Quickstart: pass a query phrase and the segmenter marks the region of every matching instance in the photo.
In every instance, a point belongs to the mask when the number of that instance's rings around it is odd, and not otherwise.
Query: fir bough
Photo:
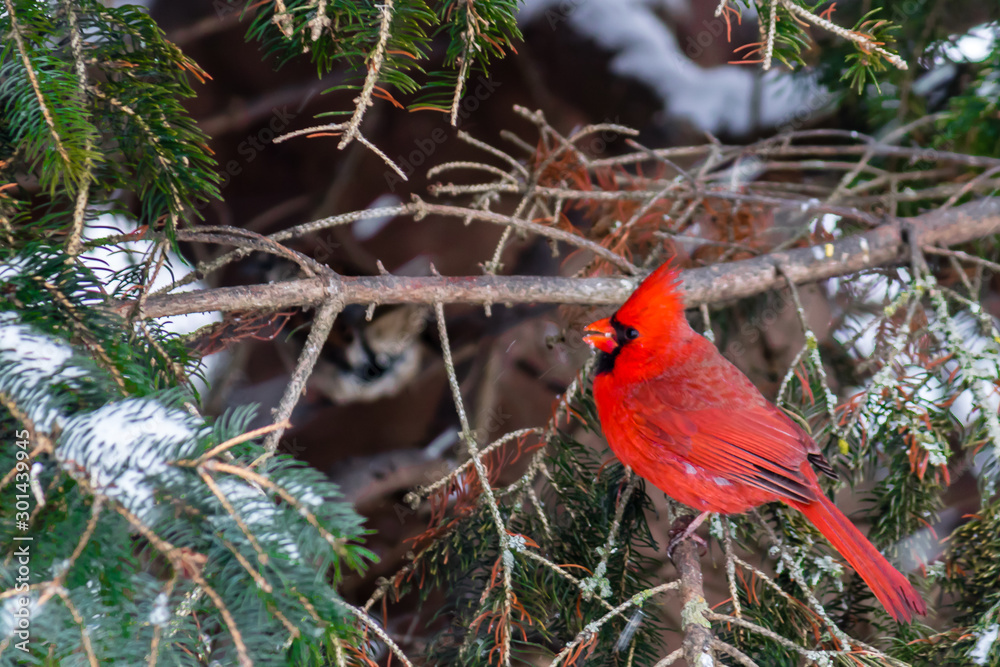
[[[521,37],[516,23],[517,3],[510,0],[486,0],[479,2],[444,2],[434,7],[421,0],[394,0],[383,3],[337,3],[312,0],[290,0],[279,3],[247,3],[247,11],[254,10],[247,36],[261,42],[266,52],[277,54],[282,62],[307,54],[322,75],[338,67],[346,70],[351,81],[329,90],[366,90],[361,81],[374,76],[374,95],[399,105],[391,91],[409,94],[424,90],[410,107],[450,110],[461,96],[465,82],[473,69],[485,70],[491,59],[500,58],[513,49],[513,42]],[[431,59],[433,37],[440,34],[446,37],[446,54],[443,62],[434,63]],[[356,109],[323,114],[330,115],[359,113]],[[355,104],[367,104],[371,98],[355,99]]]
[[[11,152],[0,156],[0,169],[4,174],[29,173],[36,177],[46,195],[56,201],[67,199],[76,204],[76,217],[86,215],[80,204],[106,202],[117,187],[136,194],[141,205],[139,224],[164,225],[169,233],[181,215],[197,203],[217,196],[218,177],[204,137],[181,105],[182,99],[193,94],[187,77],[204,77],[204,73],[169,41],[145,11],[133,4],[110,8],[95,0],[75,2],[32,2],[5,0],[7,11],[0,18],[0,34],[5,35],[0,64],[0,145]]]
[[[0,312],[0,394],[4,448],[0,449],[1,490],[19,501],[4,504],[0,541],[5,546],[0,576],[3,582],[0,652],[25,664],[57,664],[82,651],[105,664],[138,664],[155,655],[168,664],[198,664],[205,659],[237,664],[323,664],[338,641],[357,642],[357,624],[335,589],[347,570],[361,571],[372,555],[358,544],[364,533],[360,518],[340,500],[338,490],[321,474],[281,454],[251,466],[265,450],[242,436],[254,410],[240,409],[211,423],[195,411],[189,389],[157,389],[154,375],[138,370],[160,360],[154,346],[113,344],[127,327],[88,302],[87,285],[45,273],[42,248],[32,258],[13,257],[0,265],[0,285],[9,298]],[[37,307],[38,283],[58,282],[63,300],[54,308]],[[30,643],[18,641],[17,609],[30,609]],[[72,267],[64,253],[48,249],[49,269]],[[74,349],[84,336],[112,344]],[[21,569],[23,548],[30,553],[28,576]]]

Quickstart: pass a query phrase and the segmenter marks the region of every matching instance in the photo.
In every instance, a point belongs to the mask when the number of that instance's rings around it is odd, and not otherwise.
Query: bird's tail
[[[877,598],[893,618],[901,622],[909,622],[915,613],[922,615],[926,614],[926,604],[904,575],[895,569],[840,510],[822,493],[817,493],[817,500],[808,504],[794,504],[823,534],[864,580]]]

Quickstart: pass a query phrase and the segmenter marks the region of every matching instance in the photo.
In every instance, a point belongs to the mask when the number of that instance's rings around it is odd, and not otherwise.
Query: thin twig
[[[597,620],[590,623],[581,630],[574,639],[563,648],[548,665],[548,667],[557,667],[563,660],[577,645],[593,637],[600,628],[613,618],[620,615],[632,606],[640,606],[648,599],[654,595],[680,587],[680,581],[674,580],[654,587],[633,596],[608,612]]]
[[[675,650],[656,663],[653,667],[668,667],[671,665],[683,656],[683,649],[680,648]]]
[[[384,629],[363,611],[349,604],[336,596],[333,600],[357,618],[373,632],[381,641],[385,643],[392,653],[398,657],[406,667],[414,667],[400,648],[392,639]]]
[[[823,390],[823,398],[830,424],[831,431],[839,437],[842,437],[838,427],[835,413],[838,402],[836,396],[830,388],[824,364],[818,348],[819,341],[809,326],[804,308],[800,299],[797,287],[782,265],[775,266],[785,279],[795,305],[797,315],[806,340],[805,348]]]
[[[474,146],[499,158],[508,164],[522,175],[526,180],[530,176],[529,171],[521,162],[505,152],[473,137],[467,132],[463,130],[459,130],[457,136],[460,140],[472,146]]]
[[[888,51],[880,46],[869,37],[861,33],[843,28],[813,13],[793,0],[781,0],[782,5],[792,13],[796,14],[809,22],[856,44],[866,52],[873,52],[882,56],[895,67],[901,70],[908,70],[906,62],[901,59],[899,55]]]
[[[460,476],[474,464],[471,458],[440,479],[430,485],[416,489],[412,492],[417,498],[428,496]],[[484,458],[500,447],[512,441],[533,433],[542,434],[542,429],[535,427],[530,427],[507,433],[479,451],[479,459]]]
[[[277,422],[252,430],[229,439],[207,451],[194,460],[190,462],[191,466],[196,467],[207,460],[223,453],[232,447],[267,434],[277,429],[290,427],[290,422],[286,420]],[[184,465],[188,463],[187,461],[178,461],[178,465]]]
[[[996,273],[1000,274],[1000,264],[975,256],[963,251],[942,248],[926,245],[922,247],[924,253],[953,257],[960,260],[980,265]]]
[[[723,547],[726,560],[726,569],[728,585],[733,608],[734,615],[738,617],[742,616],[742,611],[735,579],[735,561],[737,557],[734,552],[731,533],[731,525],[730,520],[726,517],[722,516],[718,518],[721,522],[723,538]]]
[[[640,480],[638,476],[633,474],[632,470],[626,467],[626,485],[619,498],[612,523],[609,528],[605,544],[599,551],[600,559],[594,571],[594,575],[588,581],[594,583],[585,590],[588,596],[593,593],[594,585],[599,585],[599,581],[603,579],[606,572],[608,561],[614,550],[616,537],[626,508],[635,489],[638,485]]]
[[[465,410],[450,347],[444,313],[443,304],[434,304],[443,359],[453,399],[459,418],[462,429],[462,437],[466,444],[469,456],[477,475],[483,495],[497,532],[501,557],[501,566],[505,597],[503,620],[506,630],[503,634],[504,641],[501,650],[501,659],[504,665],[510,665],[510,627],[509,614],[513,599],[512,569],[514,561],[513,549],[517,546],[509,534],[490,484],[489,475],[480,453]]]
[[[60,585],[58,592],[60,598],[66,606],[75,622],[79,626],[81,634],[84,651],[87,656],[89,664],[93,667],[98,667],[99,663],[91,642],[87,624],[82,615],[72,602],[67,591]]]
[[[92,137],[88,133],[84,133],[84,150],[86,154],[83,167],[83,173],[78,186],[78,190],[74,207],[73,224],[67,243],[67,254],[74,257],[81,252],[81,237],[84,229],[85,215],[88,200],[90,183],[93,177]],[[86,101],[87,82],[86,67],[84,60],[82,37],[80,31],[78,19],[73,3],[68,0],[63,0],[63,6],[68,18],[71,48],[73,54],[78,85],[78,94],[82,104]]]
[[[359,137],[359,127],[368,107],[372,105],[372,94],[379,78],[386,51],[386,47],[390,34],[390,29],[394,11],[393,0],[383,0],[382,5],[375,5],[381,15],[378,41],[368,60],[367,73],[361,92],[355,100],[355,109],[350,121],[346,124],[343,135],[338,145],[338,149],[343,149],[354,139]]]
[[[955,204],[963,196],[974,190],[981,185],[988,185],[989,190],[992,191],[998,187],[996,183],[986,183],[989,177],[1000,172],[1000,164],[988,169],[966,183],[953,195],[941,205],[940,210],[949,208]]]
[[[475,46],[476,28],[476,17],[473,2],[467,2],[460,6],[465,12],[466,29],[462,32],[462,51],[458,58],[460,66],[451,107],[450,122],[453,127],[457,127],[459,107],[465,82],[468,75],[470,65],[472,61],[471,52]]]
[[[312,322],[311,329],[292,376],[275,413],[274,423],[287,423],[300,397],[319,356],[320,352],[328,337],[335,319],[345,306],[335,288],[329,290],[328,299],[318,311]],[[269,433],[264,443],[265,454],[261,458],[266,458],[275,453],[285,428],[280,426]],[[259,463],[260,459],[254,463]]]
[[[754,510],[753,514],[756,518],[758,523],[764,528],[770,538],[772,543],[777,549],[781,560],[788,570],[790,576],[798,585],[812,610],[822,618],[831,634],[835,638],[844,646],[851,646],[857,640],[852,641],[836,624],[816,597],[805,578],[800,566],[786,549],[782,541],[771,527],[763,518],[758,511]]]
[[[744,667],[760,667],[750,657],[730,644],[714,638],[711,643],[712,648],[728,655],[733,658]]]
[[[525,230],[541,236],[573,245],[589,251],[630,274],[636,275],[640,272],[632,263],[597,243],[586,238],[559,228],[547,226],[528,220],[487,211],[479,211],[457,206],[434,204],[415,198],[417,209],[415,219],[419,220],[426,215],[432,214],[484,221]],[[538,188],[539,193],[547,189]]]
[[[766,71],[770,69],[773,56],[777,20],[776,10],[780,0],[770,0],[769,5],[769,13],[766,38],[764,44],[764,48],[762,69]]]
[[[536,561],[559,576],[574,584],[583,594],[587,593],[584,582],[567,571],[566,568],[559,565],[546,558],[540,554],[530,549],[526,549],[519,552],[520,556]],[[612,612],[615,608],[602,598],[596,598],[598,602],[608,610]]]

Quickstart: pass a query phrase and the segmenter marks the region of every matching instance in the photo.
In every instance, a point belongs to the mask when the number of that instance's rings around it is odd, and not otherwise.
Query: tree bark
[[[712,657],[712,641],[714,637],[710,623],[703,614],[710,609],[704,597],[703,580],[699,552],[700,547],[697,540],[689,538],[679,540],[673,550],[671,559],[678,571],[680,579],[682,629],[684,634],[683,647],[685,660],[690,667],[712,667],[715,663]],[[686,514],[676,519],[672,532],[684,532],[693,517]],[[671,503],[674,509],[686,512],[679,504]]]

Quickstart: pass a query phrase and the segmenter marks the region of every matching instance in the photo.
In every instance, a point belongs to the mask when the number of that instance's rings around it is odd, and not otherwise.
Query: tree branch
[[[950,209],[929,212],[916,217],[892,220],[874,230],[826,244],[772,253],[753,258],[683,271],[682,282],[688,307],[743,298],[785,286],[785,278],[776,266],[780,266],[795,285],[907,261],[911,250],[905,234],[917,233],[921,245],[949,246],[1000,233],[1000,198],[991,197]],[[387,276],[337,277],[344,304],[460,303],[475,304],[517,303],[554,303],[600,305],[622,304],[636,285],[636,279],[623,277],[576,278],[534,276],[406,277]],[[142,310],[142,317],[155,318],[199,312],[246,310],[273,310],[316,305],[327,295],[324,279],[312,278],[262,285],[229,287],[149,297]],[[135,302],[117,302],[113,308],[124,316]]]
[[[683,646],[685,659],[690,666],[697,667],[714,664],[711,645],[714,638],[710,622],[703,616],[710,609],[704,596],[703,579],[699,555],[700,546],[695,539],[683,538],[674,548],[670,557],[680,575],[680,587],[682,608],[681,613],[682,627],[684,635]],[[690,522],[691,516],[681,516],[677,520],[671,533],[675,531],[683,532]],[[674,503],[670,503],[674,509],[682,507]]]

